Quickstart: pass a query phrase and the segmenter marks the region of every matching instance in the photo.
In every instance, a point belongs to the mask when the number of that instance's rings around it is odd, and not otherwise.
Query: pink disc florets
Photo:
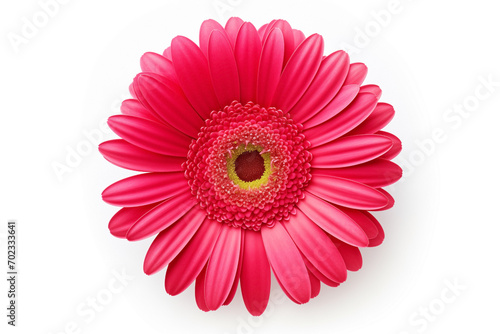
[[[302,124],[295,124],[288,114],[274,108],[263,108],[249,101],[245,106],[235,101],[220,111],[213,111],[198,134],[198,138],[191,143],[184,168],[192,193],[207,212],[209,218],[234,226],[258,231],[263,223],[271,227],[278,221],[288,220],[290,215],[295,213],[295,204],[304,197],[303,190],[308,184],[311,178],[310,172],[312,155],[308,150],[310,144],[302,133]]]

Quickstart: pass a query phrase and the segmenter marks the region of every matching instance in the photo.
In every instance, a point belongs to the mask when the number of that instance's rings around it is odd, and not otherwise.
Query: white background
[[[497,331],[500,293],[498,262],[499,143],[500,57],[498,6],[492,0],[460,1],[403,0],[317,1],[221,0],[193,1],[155,0],[129,1],[63,0],[44,23],[40,1],[11,1],[0,4],[1,39],[0,204],[1,259],[5,259],[6,220],[17,219],[19,240],[18,327],[6,326],[7,280],[0,283],[1,332],[36,333],[347,333],[460,333]],[[197,41],[197,31],[203,19],[214,18],[224,23],[233,14],[259,26],[275,18],[283,18],[307,34],[323,34],[327,52],[348,47],[352,61],[365,61],[370,71],[366,82],[380,85],[384,92],[381,100],[393,104],[398,114],[388,128],[403,140],[404,150],[396,161],[404,165],[405,178],[390,190],[396,199],[396,206],[388,212],[376,213],[386,231],[386,240],[380,247],[362,250],[365,264],[359,272],[349,274],[347,282],[335,289],[323,286],[320,295],[302,307],[284,299],[275,283],[269,310],[259,319],[248,316],[239,292],[231,305],[207,314],[196,309],[193,286],[176,298],[166,295],[163,286],[163,272],[149,277],[142,273],[142,260],[151,240],[132,243],[111,237],[106,224],[116,209],[101,201],[100,192],[109,184],[131,173],[106,163],[84,133],[103,140],[114,137],[99,126],[102,121],[117,111],[117,104],[127,96],[127,86],[139,69],[139,57],[148,50],[161,53],[175,35],[185,35]],[[68,155],[78,148],[87,152],[65,173],[58,177],[53,164],[67,164]],[[26,20],[41,25],[17,47],[8,39],[22,35]],[[115,279],[117,272],[124,272],[130,278],[121,283]],[[96,298],[98,311],[93,311],[89,303]],[[483,84],[486,79],[496,83],[490,87]],[[5,274],[5,260],[0,261]]]

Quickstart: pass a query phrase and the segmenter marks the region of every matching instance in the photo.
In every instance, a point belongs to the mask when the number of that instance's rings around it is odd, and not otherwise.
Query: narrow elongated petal
[[[305,215],[325,231],[338,239],[354,246],[365,247],[368,245],[368,238],[363,230],[357,223],[339,209],[331,204],[309,193],[307,193],[304,199],[298,203],[298,207]]]
[[[390,104],[384,103],[378,103],[372,113],[358,126],[349,133],[349,135],[360,134],[370,134],[375,133],[386,126],[393,118],[395,114],[394,108]]]
[[[286,112],[287,112],[297,103],[309,86],[316,74],[321,63],[324,47],[323,39],[320,35],[314,34],[307,38],[297,49],[293,54],[284,69],[274,95],[272,105]]]
[[[206,211],[196,206],[195,206],[174,224],[159,233],[151,245],[145,257],[143,269],[146,274],[150,275],[155,273],[167,266],[181,251],[191,239],[205,219],[206,217]]]
[[[186,289],[196,278],[200,273],[204,266],[207,262],[219,235],[222,224],[206,218],[194,236],[180,253],[168,266],[165,278],[165,288],[167,293],[171,295],[177,295]]]
[[[310,86],[295,106],[291,109],[290,113],[296,122],[302,122],[316,114],[322,109],[336,96],[343,84],[349,68],[349,56],[343,51],[338,51],[321,60],[321,64]]]
[[[187,155],[190,142],[190,138],[171,127],[145,119],[133,116],[121,115],[113,115],[108,120],[108,125],[115,133],[128,142],[143,149],[160,154],[183,157]]]
[[[241,248],[241,229],[232,227],[224,223],[220,234],[208,263],[205,281],[205,299],[206,305],[209,310],[215,310],[222,306],[230,291],[237,271]]]
[[[388,204],[388,200],[385,195],[384,195],[372,187],[353,181],[347,179],[330,176],[315,175],[306,190],[317,196],[332,203],[342,206],[355,209],[364,210],[372,210],[379,209],[386,206]]]
[[[359,85],[348,85],[342,87],[336,96],[322,109],[314,115],[310,114],[304,116],[304,128],[306,129],[314,127],[327,121],[331,119],[349,106],[357,96],[359,91]]]
[[[183,172],[172,172],[170,173],[148,173],[136,175],[120,180],[107,187],[102,194],[103,200],[111,205],[124,206],[139,206],[158,202],[176,195],[188,189],[188,184]]]
[[[121,139],[117,139],[115,140],[111,140],[101,143],[98,148],[100,153],[103,155],[106,160],[120,167],[137,171],[152,172],[163,172],[182,171],[181,165],[185,160],[184,158],[167,156],[148,151],[135,146]]]
[[[231,17],[227,22],[225,26],[225,30],[226,32],[232,47],[234,48],[236,40],[239,30],[244,23],[245,22],[241,19],[237,17]]]
[[[163,118],[158,115],[157,113],[151,106],[145,98],[143,93],[144,89],[141,89],[140,82],[142,78],[147,77],[153,78],[160,82],[170,86],[173,85],[178,86],[178,81],[175,76],[171,76],[167,77],[151,72],[142,72],[137,74],[133,81],[133,85],[136,98],[140,101],[142,105],[158,118],[161,122],[159,123],[164,123]]]
[[[181,87],[192,106],[203,119],[207,119],[213,110],[219,110],[220,106],[216,97],[209,72],[207,60],[197,45],[187,38],[179,35],[172,40],[172,54],[173,62],[179,81]]]
[[[283,64],[284,50],[284,41],[282,32],[278,29],[271,30],[271,32],[266,40],[265,40],[259,64],[257,84],[257,103],[264,107],[269,107],[271,104],[273,96],[279,83]]]
[[[332,287],[336,287],[340,285],[340,283],[331,280],[324,275],[316,268],[309,261],[306,257],[302,255],[303,257],[304,262],[309,272],[318,279],[322,282],[328,286]]]
[[[262,46],[261,42],[256,29],[251,23],[247,22],[241,26],[235,44],[235,57],[238,69],[240,88],[240,95],[241,103],[245,104],[250,101],[256,101],[257,77]]]
[[[293,30],[288,22],[284,20],[278,19],[280,20],[273,20],[269,25],[266,30],[266,35],[265,33],[264,40],[265,40],[271,32],[275,29],[279,29],[283,34],[284,46],[284,50],[283,67],[287,65],[287,63],[294,52],[295,48],[295,43]]]
[[[207,307],[205,299],[205,286],[206,270],[207,266],[205,265],[203,269],[198,276],[196,280],[195,287],[195,297],[197,305],[199,309],[205,312],[211,311]]]
[[[356,135],[342,138],[330,143],[311,149],[313,155],[313,159],[311,163],[312,167],[319,168],[339,168],[357,165],[373,160],[381,156],[391,148],[393,143],[389,138],[379,135]]]
[[[163,53],[163,56],[169,60],[172,61],[172,55],[171,48],[170,46],[166,48]]]
[[[184,216],[191,208],[197,204],[190,192],[186,190],[186,192],[166,200],[144,215],[129,229],[126,236],[129,241],[134,241],[143,239],[153,235],[175,223],[180,218]]]
[[[368,69],[367,68],[365,64],[361,63],[352,63],[350,66],[348,74],[346,79],[344,83],[344,85],[353,84],[361,85],[364,80],[366,77]]]
[[[378,234],[378,230],[375,224],[363,213],[367,212],[365,211],[343,207],[341,210],[346,214],[361,227],[369,239],[375,238]]]
[[[283,224],[291,237],[303,255],[321,272],[327,277],[332,280],[339,283],[345,281],[347,277],[346,268],[341,255],[335,246],[325,233],[301,211],[297,209],[297,214],[288,222]]]
[[[308,129],[303,133],[307,136],[313,147],[321,145],[332,141],[342,136],[350,131],[366,119],[376,106],[377,101],[374,95],[367,93],[358,94],[352,103],[336,116],[317,126]]]
[[[269,25],[270,24],[265,24],[259,28],[258,31],[259,37],[261,41],[261,44],[265,43],[264,42],[264,35],[267,30],[267,28]]]
[[[208,50],[209,40],[212,32],[216,30],[224,34],[224,37],[229,40],[229,39],[225,30],[218,22],[212,19],[208,19],[203,22],[200,28],[199,37],[199,41],[200,49],[208,60]]]
[[[158,203],[136,207],[125,207],[119,210],[110,220],[108,227],[112,235],[119,238],[125,238],[126,234],[129,229],[139,218],[157,205]]]
[[[321,287],[321,283],[319,279],[314,276],[310,271],[308,271],[311,284],[311,298],[314,298],[319,295]]]
[[[402,169],[397,164],[385,159],[380,158],[358,165],[344,168],[312,169],[312,176],[317,175],[334,176],[349,179],[375,188],[384,187],[394,183],[402,177]]]
[[[240,92],[238,71],[233,50],[227,37],[223,35],[223,33],[215,29],[210,36],[208,47],[208,59],[210,72],[214,89],[220,105],[223,106],[229,105],[232,101],[240,99]]]
[[[342,256],[347,268],[347,270],[352,271],[358,271],[362,266],[363,261],[362,260],[362,256],[359,248],[349,245],[338,240],[333,240],[336,246]]]
[[[178,85],[172,82],[161,82],[153,77],[147,75],[143,75],[138,80],[139,88],[145,100],[158,116],[177,130],[192,138],[196,138],[200,128],[205,124],[189,103]]]
[[[134,99],[127,99],[122,102],[120,110],[125,115],[133,116],[142,118],[157,122],[161,122],[161,119],[150,110],[143,106],[138,100]]]
[[[277,279],[281,284],[284,290],[298,303],[306,303],[311,297],[311,288],[308,273],[301,255],[296,246],[284,228],[281,224],[276,224],[273,228],[263,227],[261,231],[263,241],[267,256],[274,273]]]
[[[249,230],[245,230],[245,246],[243,250],[242,268],[241,277],[241,290],[244,302],[247,309],[253,316],[259,316],[264,312],[268,304],[271,282],[270,267],[264,247],[261,234],[260,232],[256,232]]]
[[[379,100],[382,94],[382,91],[379,86],[371,84],[367,84],[369,85],[364,85],[360,87],[360,92],[363,92],[370,93],[376,96],[377,98],[377,100]]]
[[[367,212],[363,212],[363,214],[367,217],[374,223],[378,230],[378,235],[374,238],[370,239],[368,247],[375,247],[381,244],[383,241],[385,237],[385,233],[382,227],[378,221],[374,216]]]
[[[378,191],[382,193],[386,197],[388,201],[387,205],[381,208],[372,211],[380,211],[387,210],[393,207],[395,203],[395,201],[393,197],[385,190],[382,188],[377,188]]]
[[[388,138],[392,141],[393,145],[392,145],[391,149],[380,157],[385,159],[390,160],[397,156],[402,150],[402,144],[400,139],[394,135],[390,133],[383,131],[379,131],[375,133],[378,135],[381,135]]]
[[[293,29],[294,41],[294,49],[295,49],[305,40],[305,36],[303,32],[299,30],[295,29]]]
[[[245,245],[245,234],[243,230],[242,232],[241,241],[240,256],[238,262],[238,266],[236,274],[230,291],[228,296],[224,302],[223,305],[229,305],[234,298],[235,295],[238,287],[241,275],[242,265],[243,256],[243,252]]]
[[[152,52],[147,52],[141,57],[140,61],[140,65],[143,72],[152,72],[169,78],[176,79],[176,75],[174,67],[172,62],[165,57],[156,53]]]

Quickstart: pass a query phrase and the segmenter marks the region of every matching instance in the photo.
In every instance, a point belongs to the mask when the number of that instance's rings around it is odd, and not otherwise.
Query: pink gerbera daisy
[[[162,55],[148,52],[141,59],[142,72],[136,76],[130,89],[133,98],[123,102],[120,115],[111,116],[107,124],[121,139],[103,142],[98,149],[107,160],[121,167],[145,173],[120,180],[103,191],[103,200],[110,204],[123,207],[111,219],[109,226],[112,235],[134,241],[157,235],[145,256],[144,271],[150,275],[166,267],[165,287],[168,294],[177,295],[194,282],[197,306],[204,311],[214,310],[231,302],[240,283],[245,306],[252,315],[261,315],[266,308],[270,292],[271,270],[282,289],[292,301],[302,304],[319,294],[320,282],[335,287],[346,280],[347,272],[360,269],[362,262],[359,247],[379,246],[385,236],[381,224],[367,211],[389,209],[395,202],[382,188],[396,182],[402,175],[401,169],[391,161],[401,150],[401,142],[392,134],[380,131],[395,115],[391,105],[378,102],[382,91],[375,85],[361,85],[367,73],[367,67],[361,63],[350,64],[348,55],[341,50],[324,57],[322,36],[316,34],[306,37],[283,20],[275,20],[257,30],[253,25],[238,18],[231,18],[224,27],[210,19],[201,25],[199,46],[184,36],[175,37]]]

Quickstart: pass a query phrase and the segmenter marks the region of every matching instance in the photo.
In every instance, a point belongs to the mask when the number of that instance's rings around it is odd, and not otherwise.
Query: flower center
[[[273,227],[277,222],[286,221],[295,211],[295,206],[304,196],[304,190],[311,178],[310,172],[312,155],[308,150],[310,144],[302,133],[302,125],[294,123],[290,116],[277,108],[263,108],[251,102],[243,106],[235,101],[221,110],[213,111],[198,134],[198,138],[191,143],[186,162],[183,166],[188,183],[200,206],[206,210],[208,218],[237,227],[259,231],[262,225]]]
[[[243,181],[247,182],[251,182],[260,179],[263,174],[265,170],[264,161],[259,152],[255,150],[250,151],[246,151],[239,155],[235,161],[235,171],[237,176]]]
[[[227,170],[227,175],[232,182],[240,188],[246,190],[258,188],[268,183],[269,177],[271,173],[271,161],[269,153],[262,153],[262,147],[251,144],[242,144],[230,151],[226,158]]]

